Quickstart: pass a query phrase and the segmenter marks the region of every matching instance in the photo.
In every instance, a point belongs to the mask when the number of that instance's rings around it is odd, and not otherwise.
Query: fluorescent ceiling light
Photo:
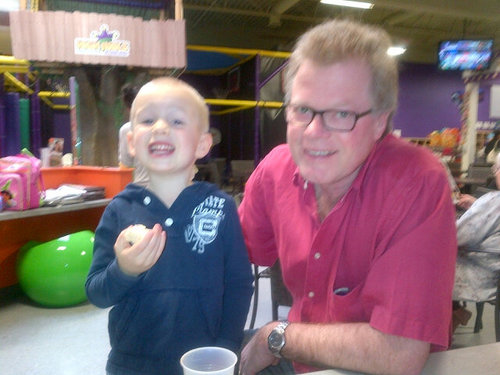
[[[0,11],[8,12],[9,11],[18,11],[20,7],[19,2],[19,0],[2,0],[0,6]]]
[[[358,8],[367,9],[369,9],[373,8],[374,4],[373,3],[357,1],[341,0],[321,0],[320,2],[325,4],[342,6]]]
[[[406,52],[406,48],[401,46],[392,46],[388,48],[387,53],[388,55],[392,56],[396,56],[404,54]]]

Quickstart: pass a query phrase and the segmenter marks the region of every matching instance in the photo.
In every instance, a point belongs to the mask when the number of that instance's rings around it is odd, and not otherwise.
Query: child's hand
[[[164,248],[166,240],[166,233],[164,232],[159,224],[155,224],[153,228],[147,232],[142,240],[132,245],[126,240],[124,234],[126,229],[121,232],[116,241],[114,247],[115,252],[119,267],[126,275],[136,276],[150,269],[158,260]]]

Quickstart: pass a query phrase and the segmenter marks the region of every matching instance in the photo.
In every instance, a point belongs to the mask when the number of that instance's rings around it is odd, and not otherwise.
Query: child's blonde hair
[[[207,105],[204,99],[197,90],[187,83],[179,79],[172,77],[160,77],[152,80],[142,86],[138,93],[136,97],[138,96],[143,92],[150,89],[152,86],[163,87],[169,87],[176,86],[181,87],[187,91],[191,96],[195,104],[198,108],[201,129],[205,132],[209,132],[209,110]],[[135,106],[136,100],[132,104],[130,117],[132,121],[132,125],[134,125],[133,119],[135,115]]]

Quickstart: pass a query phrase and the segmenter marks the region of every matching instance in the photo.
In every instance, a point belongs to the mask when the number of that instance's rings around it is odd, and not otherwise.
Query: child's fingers
[[[157,257],[157,250],[161,242],[162,233],[162,229],[160,225],[156,224],[143,238],[142,240],[132,246],[129,250],[131,254],[136,260],[137,264],[144,266],[151,266],[156,261],[159,255]],[[160,250],[164,249],[161,246]]]
[[[161,255],[164,249],[166,236],[165,232],[161,231],[160,233],[156,234],[152,239],[148,247],[147,251],[145,251],[145,263],[150,264],[151,266],[155,264]]]
[[[147,252],[150,244],[157,230],[156,224],[151,230],[147,231],[143,238],[138,242],[132,245],[134,249],[130,249],[137,255],[138,255],[142,254],[145,250]]]
[[[122,268],[130,273],[138,274],[148,270],[157,262],[163,251],[166,239],[166,234],[162,229],[161,225],[157,224],[149,231],[148,231],[140,241],[132,245],[125,239],[124,231],[121,232],[116,241],[115,246],[116,255]]]

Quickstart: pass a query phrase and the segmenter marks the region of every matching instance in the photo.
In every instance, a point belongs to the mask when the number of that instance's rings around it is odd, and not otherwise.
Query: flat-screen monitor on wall
[[[481,70],[489,68],[493,55],[493,39],[478,39],[474,40],[470,39],[462,39],[460,40],[448,40],[439,42],[438,55],[438,67],[442,70]]]

